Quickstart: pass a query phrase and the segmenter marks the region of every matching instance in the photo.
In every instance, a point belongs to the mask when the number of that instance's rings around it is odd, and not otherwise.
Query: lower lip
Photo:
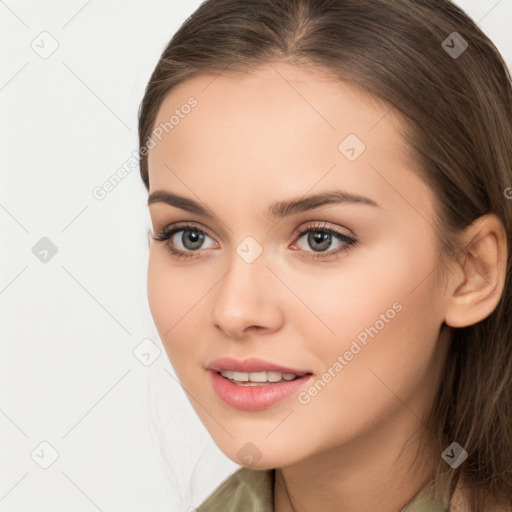
[[[210,371],[214,390],[223,401],[234,408],[253,411],[267,408],[297,392],[303,386],[314,376],[310,374],[290,381],[281,380],[280,382],[254,386],[247,386],[235,384],[215,371]]]

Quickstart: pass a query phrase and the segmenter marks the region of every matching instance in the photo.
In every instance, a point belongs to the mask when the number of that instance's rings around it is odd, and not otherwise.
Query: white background
[[[186,511],[200,504],[221,481],[239,467],[220,452],[196,416],[169,363],[150,317],[146,293],[149,218],[146,192],[136,167],[101,201],[91,193],[127,161],[137,148],[137,111],[146,84],[162,50],[178,27],[201,3],[197,1],[70,0],[66,1],[0,0],[2,54],[0,59],[1,149],[0,218],[3,236],[0,283],[1,338],[0,377],[0,512],[119,511]],[[512,67],[512,0],[463,0],[456,2],[472,16],[495,43]],[[145,339],[152,340],[162,353],[147,367],[132,352]],[[45,236],[57,247],[57,253],[42,263],[31,249]],[[31,46],[50,48],[53,43],[59,47],[49,58],[41,58]],[[40,466],[51,462],[53,449],[59,456],[46,470]]]

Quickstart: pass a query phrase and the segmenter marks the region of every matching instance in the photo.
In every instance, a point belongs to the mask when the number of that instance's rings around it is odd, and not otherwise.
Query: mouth
[[[234,408],[250,411],[260,410],[271,406],[296,394],[312,380],[313,373],[309,370],[287,367],[277,363],[253,357],[242,360],[235,359],[231,357],[221,357],[210,362],[206,368],[210,374],[212,386],[218,397],[225,403]]]
[[[312,381],[314,375],[310,372],[300,375],[277,372],[250,372],[218,371],[210,370],[211,384],[218,397],[226,404],[235,409],[250,411],[256,411],[271,407],[279,402],[296,395]],[[255,380],[260,382],[253,382]]]

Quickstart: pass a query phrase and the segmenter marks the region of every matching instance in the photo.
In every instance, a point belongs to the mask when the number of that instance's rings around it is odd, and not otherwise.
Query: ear
[[[504,287],[506,273],[508,252],[507,247],[507,239],[503,224],[495,214],[487,214],[479,218],[464,231],[461,239],[464,249],[461,257],[455,264],[455,271],[451,273],[449,293],[445,311],[445,323],[452,327],[465,327],[479,322],[491,314],[496,307],[501,297]]]

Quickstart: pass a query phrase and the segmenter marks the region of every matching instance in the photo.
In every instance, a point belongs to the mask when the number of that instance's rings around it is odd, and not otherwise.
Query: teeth
[[[282,373],[277,371],[261,372],[237,372],[229,370],[224,370],[219,373],[226,378],[240,382],[252,382],[257,383],[274,382],[278,382],[283,379],[287,381],[294,380],[298,376],[291,373]]]

